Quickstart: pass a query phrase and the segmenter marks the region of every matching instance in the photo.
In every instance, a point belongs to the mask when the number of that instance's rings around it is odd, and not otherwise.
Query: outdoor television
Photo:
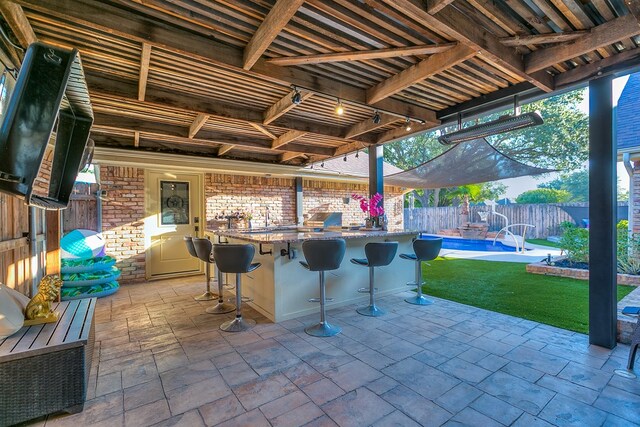
[[[2,122],[0,128],[0,191],[23,198],[28,204],[47,209],[61,209],[67,206],[77,173],[90,160],[93,144],[88,144],[89,133],[93,122],[93,115],[78,51],[49,46],[41,43],[32,43],[27,50],[19,73],[16,80],[6,69],[0,82],[0,111]]]

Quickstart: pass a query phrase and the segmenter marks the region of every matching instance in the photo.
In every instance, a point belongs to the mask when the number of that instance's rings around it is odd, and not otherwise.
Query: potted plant
[[[352,199],[359,201],[361,210],[366,214],[365,223],[366,228],[380,228],[383,223],[385,211],[383,205],[383,195],[377,193],[368,198],[364,196],[356,194],[352,194]]]

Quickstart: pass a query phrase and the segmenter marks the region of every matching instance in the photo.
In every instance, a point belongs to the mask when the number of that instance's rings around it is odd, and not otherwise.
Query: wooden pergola
[[[442,118],[485,102],[505,99],[532,88],[548,93],[639,63],[640,3],[634,0],[262,0],[251,1],[153,0],[1,0],[0,6],[8,35],[22,48],[37,40],[57,46],[80,49],[96,119],[92,135],[98,147],[138,149],[291,164],[306,163],[393,141],[438,126]],[[2,41],[17,64],[23,52]],[[342,103],[346,112],[339,116],[335,113],[336,103]],[[298,90],[300,103],[293,103],[292,95]]]

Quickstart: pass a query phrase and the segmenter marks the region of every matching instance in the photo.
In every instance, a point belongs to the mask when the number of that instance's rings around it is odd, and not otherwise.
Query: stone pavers
[[[213,316],[203,311],[211,302],[197,302],[191,298],[203,288],[200,276],[124,286],[116,295],[99,300],[96,312],[96,346],[85,409],[81,414],[49,416],[31,424],[42,426],[304,426],[416,426],[420,425],[543,426],[640,425],[640,379],[626,379],[613,374],[613,370],[626,366],[628,346],[621,345],[612,351],[589,345],[587,336],[537,323],[437,299],[434,305],[421,307],[404,303],[405,293],[380,298],[380,304],[389,310],[388,316],[373,319],[356,314],[353,306],[331,310],[330,317],[343,328],[343,335],[324,339],[305,335],[304,324],[316,321],[316,316],[273,324],[249,308],[244,315],[259,321],[253,330],[237,334],[220,332],[217,326],[234,315]],[[636,363],[636,373],[640,375],[640,363]]]

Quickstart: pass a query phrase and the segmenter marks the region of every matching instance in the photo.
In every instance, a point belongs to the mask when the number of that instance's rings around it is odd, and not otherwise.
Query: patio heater
[[[539,112],[520,113],[520,109],[517,96],[514,99],[514,114],[502,116],[495,120],[488,122],[462,128],[462,116],[458,113],[458,130],[438,137],[438,141],[443,145],[451,145],[467,141],[513,131],[543,124],[544,122]]]

